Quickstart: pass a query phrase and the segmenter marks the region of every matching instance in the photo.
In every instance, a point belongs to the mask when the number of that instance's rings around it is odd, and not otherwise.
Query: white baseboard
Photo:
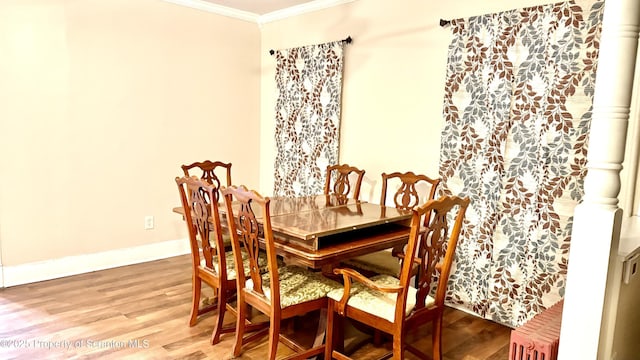
[[[145,245],[96,253],[73,256],[12,266],[5,265],[0,268],[0,286],[7,287],[47,280],[105,269],[134,264],[187,254],[190,250],[188,239],[179,239]]]

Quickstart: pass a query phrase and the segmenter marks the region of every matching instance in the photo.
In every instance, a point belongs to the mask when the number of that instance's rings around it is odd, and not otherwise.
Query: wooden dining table
[[[278,197],[271,198],[270,208],[272,229],[274,234],[275,246],[278,253],[286,259],[310,268],[321,269],[326,273],[330,273],[332,268],[344,260],[365,254],[404,245],[408,238],[411,212],[381,205],[353,200],[342,201],[332,195],[313,195],[292,198]],[[183,207],[177,207],[172,210],[183,215]],[[256,217],[259,222],[262,216],[256,206]],[[225,206],[220,206],[221,217],[226,210]]]

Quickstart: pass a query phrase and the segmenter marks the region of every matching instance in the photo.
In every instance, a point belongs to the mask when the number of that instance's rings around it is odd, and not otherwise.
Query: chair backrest
[[[257,294],[265,295],[259,263],[260,239],[265,242],[268,271],[270,275],[270,301],[272,307],[280,307],[280,291],[277,259],[271,226],[270,211],[270,198],[261,196],[258,192],[248,189],[242,185],[237,187],[233,186],[220,189],[225,199],[227,218],[232,240],[232,247],[235,259],[238,288],[244,288],[248,279],[244,271],[239,268],[243,262],[241,252],[241,248],[247,254],[249,261],[249,277],[252,282],[252,290]],[[257,221],[254,208],[261,207],[261,224]],[[233,208],[234,201],[240,205],[238,210],[234,215]],[[264,301],[269,302],[265,296]]]
[[[403,316],[413,263],[410,262],[421,261],[417,275],[417,289],[415,313],[425,307],[425,302],[432,289],[432,285],[435,285],[434,306],[443,307],[449,275],[466,210],[469,203],[469,197],[462,198],[457,196],[445,196],[438,199],[431,200],[424,204],[413,209],[410,235],[402,265],[400,276],[400,282],[404,289],[402,298],[396,310],[396,316]],[[433,284],[435,279],[437,283]]]
[[[361,186],[365,172],[365,170],[361,170],[355,167],[350,166],[346,164],[340,165],[328,165],[326,171],[326,178],[324,192],[325,195],[336,195],[338,198],[347,199],[351,193],[351,198],[358,200]],[[355,180],[351,179],[355,176]]]
[[[393,204],[396,208],[404,210],[410,210],[417,206],[425,203],[429,200],[434,199],[437,188],[441,180],[439,179],[433,179],[425,175],[408,172],[402,173],[398,172],[394,172],[389,174],[383,173],[380,205],[386,205],[388,201],[387,196],[388,189],[390,185],[397,185],[397,190],[393,195]],[[424,189],[418,189],[424,187]]]
[[[199,177],[205,180],[210,184],[214,184],[218,190],[222,186],[229,186],[232,184],[231,179],[231,168],[232,164],[216,161],[206,160],[202,162],[197,162],[187,165],[182,165],[181,167],[186,177],[193,176],[189,172],[195,169],[199,169],[201,173]],[[220,181],[220,177],[216,173],[216,171],[223,171],[224,168],[226,180],[224,184]]]
[[[191,177],[176,177],[175,181],[178,186],[180,197],[184,212],[185,221],[188,227],[190,244],[194,267],[201,265],[201,256],[204,256],[206,267],[212,269],[222,279],[226,279],[226,261],[218,205],[219,197],[218,188],[204,180],[195,176]],[[213,257],[218,256],[217,266],[214,268]]]

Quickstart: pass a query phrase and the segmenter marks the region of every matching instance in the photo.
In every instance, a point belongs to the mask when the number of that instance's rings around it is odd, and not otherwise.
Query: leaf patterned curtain
[[[439,172],[444,181],[443,194],[462,194],[472,198],[450,281],[448,300],[450,304],[514,328],[561,299],[564,293],[574,208],[583,196],[583,179],[586,174],[586,158],[604,1],[586,0],[543,5],[452,21],[453,39],[449,48],[444,106],[445,126],[442,133]]]
[[[275,139],[277,150],[275,165],[274,195],[292,197],[319,194],[323,193],[327,165],[338,163],[339,137],[343,63],[343,40],[319,45],[313,45],[276,51],[275,56],[277,61],[276,80],[278,91],[276,106],[276,120]]]

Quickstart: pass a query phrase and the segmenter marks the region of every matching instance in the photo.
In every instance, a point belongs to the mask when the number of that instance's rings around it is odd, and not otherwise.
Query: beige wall
[[[439,27],[439,20],[465,17],[538,4],[547,3],[551,1],[517,0],[483,1],[469,0],[434,1],[414,0],[391,1],[384,0],[359,0],[347,4],[266,24],[262,28],[262,55],[261,162],[261,187],[266,191],[273,191],[273,170],[275,147],[273,135],[275,102],[277,95],[275,87],[275,60],[268,53],[269,49],[279,49],[321,43],[343,39],[350,35],[354,42],[345,47],[340,150],[340,161],[366,170],[361,196],[365,200],[379,202],[380,174],[386,171],[415,171],[437,176],[442,121],[442,109],[448,45],[451,39],[450,28]]]
[[[256,24],[155,0],[76,1],[72,0],[4,0],[0,4],[0,135],[0,240],[3,266],[10,266],[184,238],[186,233],[183,223],[170,209],[179,202],[174,177],[180,174],[179,164],[206,159],[218,159],[233,162],[233,178],[253,186],[258,186],[258,132],[260,91],[260,32]],[[143,230],[144,215],[155,215],[155,230]]]

